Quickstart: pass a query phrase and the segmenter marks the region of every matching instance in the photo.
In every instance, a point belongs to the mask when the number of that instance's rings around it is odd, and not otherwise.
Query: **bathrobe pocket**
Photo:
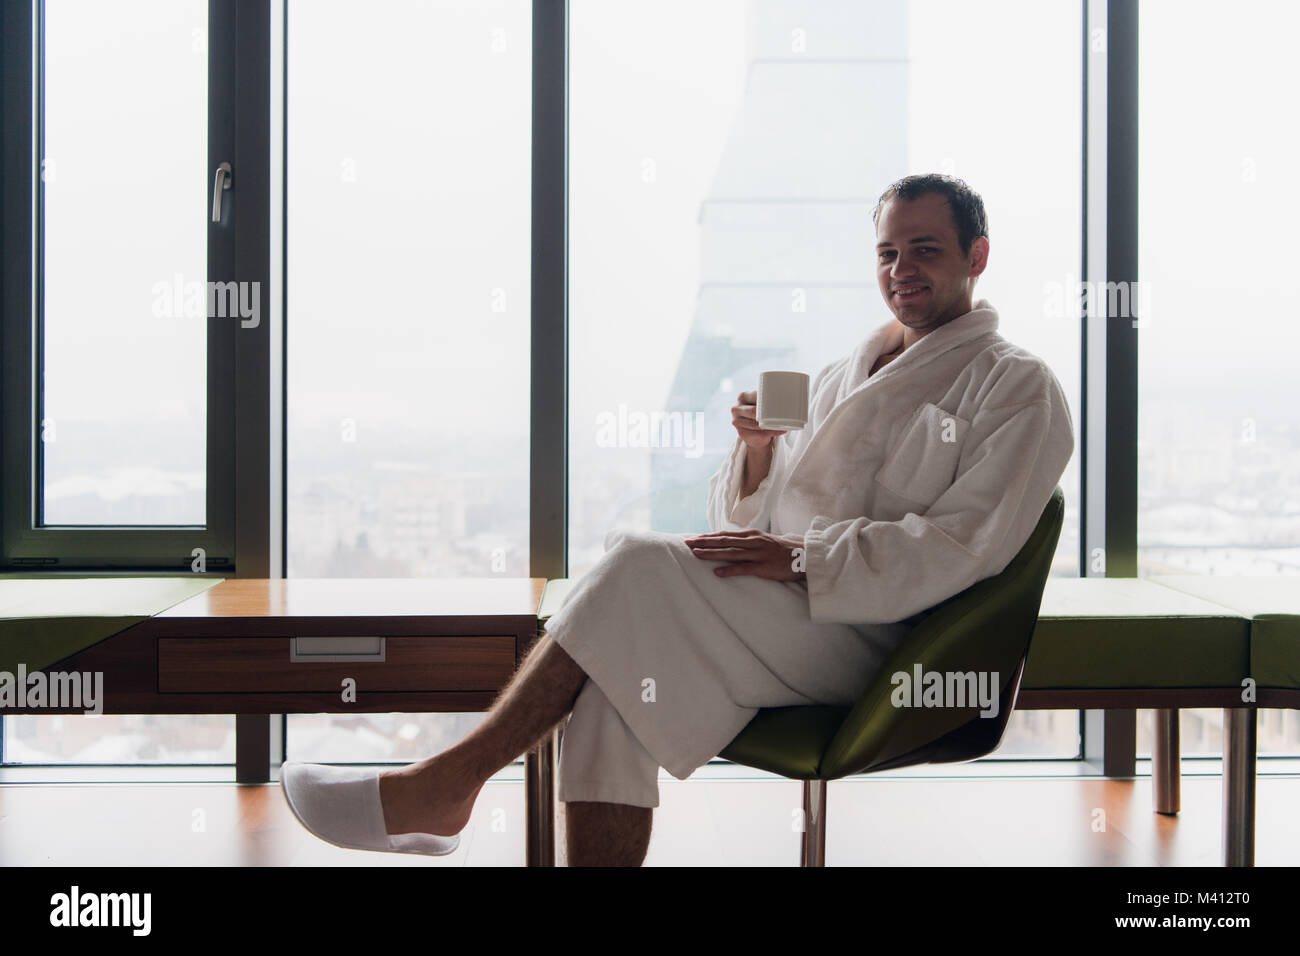
[[[927,508],[952,484],[970,423],[928,401],[919,410],[888,454],[874,480],[895,495]]]

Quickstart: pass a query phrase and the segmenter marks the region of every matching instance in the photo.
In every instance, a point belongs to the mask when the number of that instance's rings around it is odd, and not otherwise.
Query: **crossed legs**
[[[447,835],[458,833],[468,823],[476,798],[488,779],[523,753],[535,747],[569,713],[588,676],[548,634],[543,634],[487,715],[486,719],[459,743],[438,754],[396,770],[381,773],[379,779],[381,799],[389,834],[420,832]],[[640,866],[646,855],[652,823],[653,808],[609,803],[575,802],[566,805],[567,850],[569,866]]]

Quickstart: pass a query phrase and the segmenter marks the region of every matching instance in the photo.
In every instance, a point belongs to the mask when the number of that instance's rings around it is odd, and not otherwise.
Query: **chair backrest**
[[[921,763],[972,760],[997,748],[1012,711],[1063,521],[1064,495],[1057,486],[1028,541],[1002,572],[980,581],[928,611],[889,658],[857,705],[853,708],[828,747],[821,764],[821,777],[827,779]],[[934,672],[944,677],[944,689],[971,689],[970,680],[949,682],[948,675],[974,675],[975,684],[998,698],[996,714],[982,717],[979,701],[966,698],[971,706],[914,706],[925,702],[924,687],[915,687],[918,668],[923,680]]]

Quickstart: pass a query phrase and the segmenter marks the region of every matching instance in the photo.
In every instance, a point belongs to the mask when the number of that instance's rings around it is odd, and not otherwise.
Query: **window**
[[[235,719],[233,715],[188,715],[98,715],[9,716],[4,718],[3,752],[0,761],[11,764],[94,764],[117,765],[199,764],[231,764],[235,758]]]
[[[1300,246],[1293,227],[1300,205],[1290,184],[1291,161],[1300,149],[1300,132],[1293,123],[1278,122],[1279,92],[1300,86],[1300,69],[1288,40],[1300,29],[1300,12],[1294,6],[1247,0],[1226,17],[1220,4],[1197,2],[1141,4],[1140,277],[1138,555],[1140,576],[1186,573],[1225,575],[1300,575],[1300,406],[1295,401],[1300,293],[1292,278]],[[1300,723],[1294,710],[1260,710],[1257,745],[1261,754],[1300,753]],[[1182,713],[1184,753],[1222,754],[1221,711],[1193,710]],[[1139,753],[1150,753],[1149,730],[1139,738]]]
[[[185,305],[207,300],[188,293],[206,274],[205,222],[207,127],[206,0],[136,2],[127,5],[52,0],[45,9],[43,198],[43,380],[42,425],[44,522],[51,524],[203,525],[205,521],[206,321]]]
[[[39,63],[28,87],[16,66],[29,60],[17,34],[6,34],[5,405],[4,557],[12,570],[161,568],[183,573],[195,570],[196,548],[210,571],[233,563],[233,381],[227,373],[237,310],[210,324],[210,291],[234,281],[234,196],[239,194],[245,218],[256,218],[254,191],[227,194],[220,222],[211,218],[212,156],[233,157],[235,107],[229,84],[210,82],[214,62],[219,79],[232,72],[233,7],[204,0],[137,0],[108,4],[84,0],[45,0],[29,5]],[[121,716],[3,717],[0,760],[15,763],[229,763],[235,755],[233,715]],[[261,304],[246,285],[232,302],[256,310]]]
[[[706,483],[732,439],[728,407],[765,367],[822,368],[889,317],[875,284],[870,210],[889,181],[924,168],[961,176],[983,194],[990,213],[992,261],[975,292],[999,309],[1003,335],[1047,360],[1067,390],[1081,446],[1078,274],[1081,255],[1081,6],[1008,1],[995,17],[953,0],[874,6],[855,2],[615,4],[569,0],[569,574],[579,576],[600,558],[608,529],[703,530]],[[285,431],[267,414],[268,434],[240,435],[241,456],[285,454],[285,573],[297,577],[460,577],[529,574],[529,489],[531,197],[532,2],[286,0],[272,4],[286,97],[272,137],[284,150]],[[32,182],[5,175],[4,558],[11,568],[186,569],[201,546],[211,574],[234,565],[235,401],[244,364],[233,362],[241,316],[204,325],[190,303],[212,308],[211,284],[234,280],[238,231],[269,219],[238,163],[220,222],[210,222],[216,166],[268,106],[234,101],[235,19],[231,0],[33,0],[40,60],[33,91],[15,69],[6,74],[6,174],[30,151]],[[1274,91],[1295,88],[1297,68],[1286,47],[1297,12],[1251,0],[1228,21],[1210,3],[1142,4],[1141,266],[1139,573],[1300,574],[1300,414],[1294,408],[1293,198],[1280,184],[1299,134],[1277,119]],[[229,761],[234,718],[196,717],[8,718],[3,760],[98,762]],[[447,746],[481,715],[296,715],[287,722],[296,760],[408,760]],[[1020,712],[1013,719],[998,755],[1073,757],[1081,744],[1076,712]],[[1062,477],[1068,512],[1052,574],[1079,575],[1078,457]],[[1215,269],[1186,248],[1207,227],[1217,236],[1283,235]],[[1260,712],[1260,752],[1300,751],[1295,712]],[[1218,713],[1184,712],[1187,753],[1218,753]],[[667,444],[626,425],[667,415]],[[6,35],[6,64],[28,52]],[[1232,136],[1196,135],[1216,122]]]
[[[491,4],[397,0],[366,4],[289,0],[287,27],[287,576],[312,578],[529,576],[531,5],[525,0]],[[483,718],[481,714],[322,714],[288,716],[288,752],[297,760],[415,760],[450,746]]]
[[[233,566],[233,394],[230,361],[236,328],[260,320],[260,287],[235,276],[236,203],[247,225],[258,219],[256,189],[223,191],[223,215],[212,222],[210,193],[217,164],[235,161],[236,125],[257,119],[236,108],[228,76],[233,74],[233,10],[224,2],[146,0],[107,4],[78,0],[44,0],[31,6],[40,61],[29,90],[17,71],[10,80],[5,132],[13,144],[24,138],[32,177],[8,177],[6,237],[6,377],[24,400],[5,404],[4,558],[11,565],[63,569],[152,569],[212,571]],[[34,114],[23,115],[19,93],[35,102]]]

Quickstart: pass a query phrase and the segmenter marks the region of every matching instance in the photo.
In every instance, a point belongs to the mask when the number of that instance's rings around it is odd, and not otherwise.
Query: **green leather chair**
[[[1001,573],[986,579],[917,616],[918,623],[885,664],[858,704],[851,708],[821,705],[762,709],[720,755],[723,759],[804,781],[804,822],[801,856],[802,866],[825,866],[826,788],[830,780],[917,764],[968,761],[989,754],[998,747],[1012,712],[1063,520],[1064,496],[1058,485],[1028,542]],[[913,673],[918,663],[924,672],[996,673],[1000,691],[997,715],[981,717],[978,703],[967,707],[910,707],[893,705],[895,672]]]

